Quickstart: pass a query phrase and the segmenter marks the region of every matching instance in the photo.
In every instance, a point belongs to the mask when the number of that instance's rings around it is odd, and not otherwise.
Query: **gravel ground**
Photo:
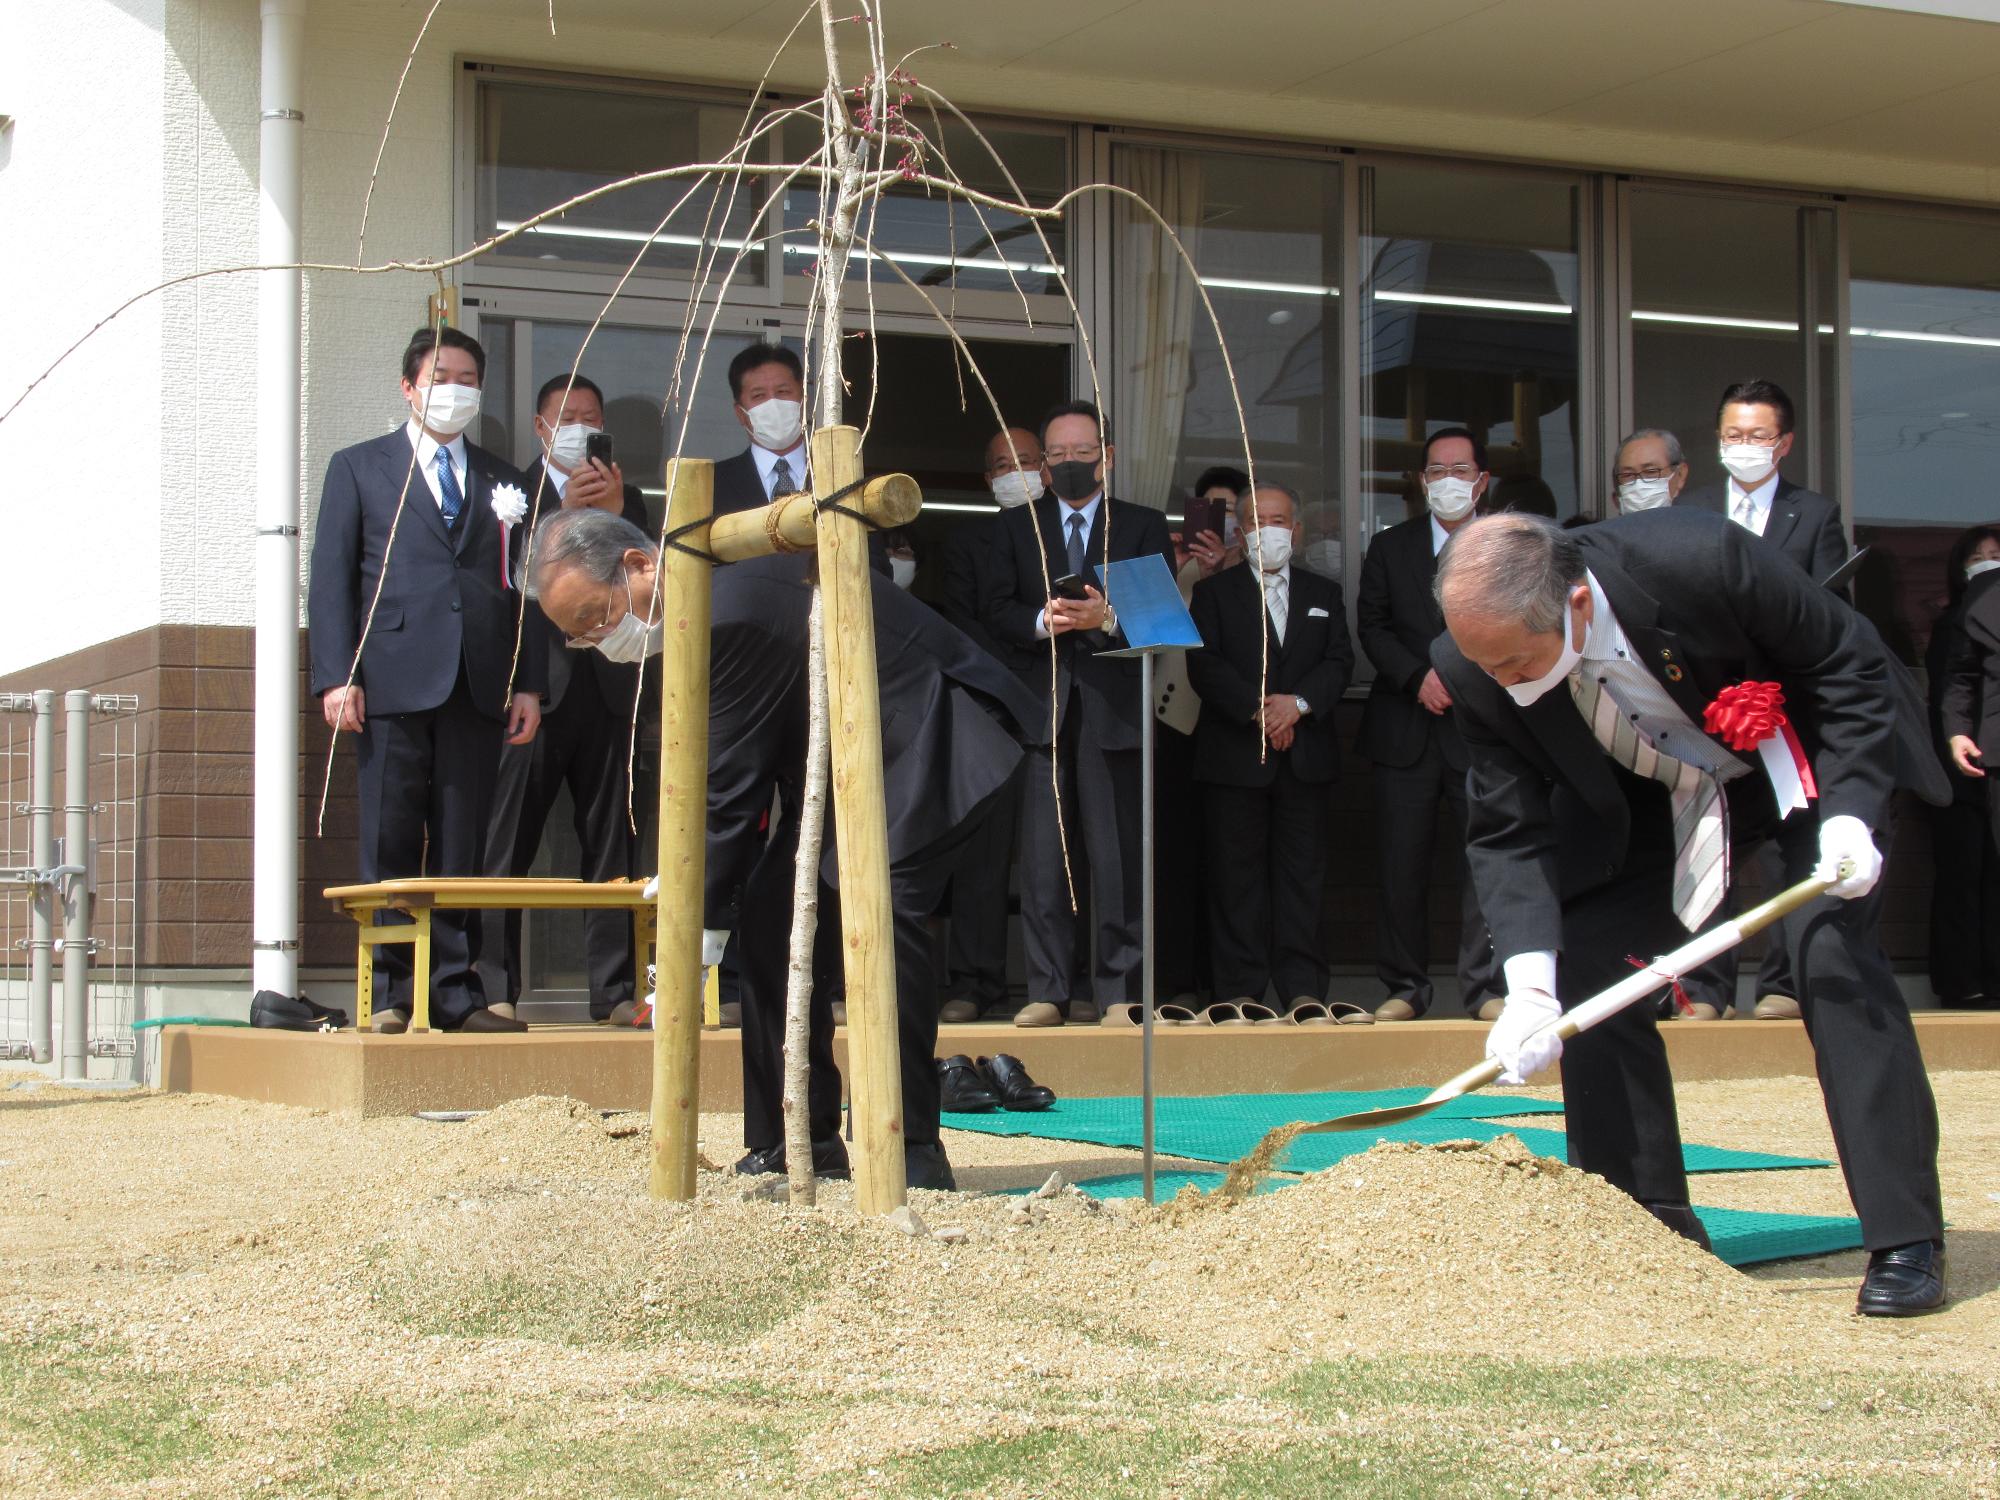
[[[1101,1147],[951,1133],[962,1193],[912,1195],[933,1235],[916,1239],[853,1216],[845,1187],[827,1184],[814,1211],[745,1196],[741,1179],[705,1171],[693,1205],[648,1200],[642,1122],[551,1099],[522,1100],[466,1124],[360,1121],[218,1098],[74,1093],[0,1074],[0,1495],[90,1495],[1337,1494],[2000,1494],[2000,1076],[1939,1075],[1954,1305],[1936,1317],[1890,1324],[1851,1316],[1859,1253],[1736,1273],[1670,1234],[1604,1184],[1501,1143],[1479,1149],[1381,1148],[1269,1197],[1100,1206],[1069,1190],[1027,1202],[978,1193],[1132,1167],[1133,1156]],[[1830,1156],[1816,1085],[1790,1080],[1683,1085],[1679,1097],[1689,1139]],[[1702,1202],[1809,1212],[1846,1211],[1838,1173],[1818,1170],[1698,1178]],[[725,1163],[741,1151],[737,1116],[704,1118],[705,1156]]]

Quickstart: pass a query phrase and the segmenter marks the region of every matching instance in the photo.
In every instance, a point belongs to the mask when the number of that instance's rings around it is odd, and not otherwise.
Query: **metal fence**
[[[0,695],[0,892],[0,1060],[50,1063],[60,1048],[62,1077],[86,1078],[92,1059],[133,1059],[138,1000],[135,966],[138,907],[138,699],[131,695],[65,694],[41,691]],[[62,738],[62,801],[56,801],[58,727]]]

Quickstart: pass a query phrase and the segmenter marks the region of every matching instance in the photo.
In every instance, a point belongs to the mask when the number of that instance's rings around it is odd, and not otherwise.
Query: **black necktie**
[[[1083,528],[1084,517],[1081,511],[1074,511],[1068,519],[1069,533],[1067,548],[1068,572],[1072,575],[1082,577],[1086,564],[1086,548]]]

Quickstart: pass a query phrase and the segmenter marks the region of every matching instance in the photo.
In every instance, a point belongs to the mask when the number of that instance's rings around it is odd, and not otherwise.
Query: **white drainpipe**
[[[302,276],[298,271],[270,271],[259,275],[256,520],[253,962],[254,988],[298,994],[300,842],[299,831],[299,613]],[[306,0],[261,0],[261,78],[259,262],[265,265],[295,264],[300,258],[303,61]]]

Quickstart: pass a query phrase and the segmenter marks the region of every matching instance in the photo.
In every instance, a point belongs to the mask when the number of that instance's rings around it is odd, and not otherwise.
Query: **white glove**
[[[721,963],[729,936],[728,930],[718,930],[704,929],[702,933],[702,965],[704,969],[713,968]]]
[[[1523,989],[1507,995],[1501,1015],[1487,1034],[1485,1056],[1502,1064],[1500,1084],[1521,1086],[1532,1075],[1556,1061],[1562,1055],[1562,1040],[1551,1032],[1535,1035],[1558,1020],[1562,1009],[1554,996],[1541,990]]]
[[[1850,901],[1867,895],[1878,881],[1884,863],[1867,826],[1858,818],[1844,814],[1825,818],[1820,827],[1820,858],[1814,872],[1814,878],[1835,881],[1826,894]],[[1845,879],[1838,879],[1839,865],[1851,861],[1853,873]]]
[[[656,874],[647,881],[642,891],[642,898],[648,901],[654,901],[658,900],[659,884],[659,876]]]

